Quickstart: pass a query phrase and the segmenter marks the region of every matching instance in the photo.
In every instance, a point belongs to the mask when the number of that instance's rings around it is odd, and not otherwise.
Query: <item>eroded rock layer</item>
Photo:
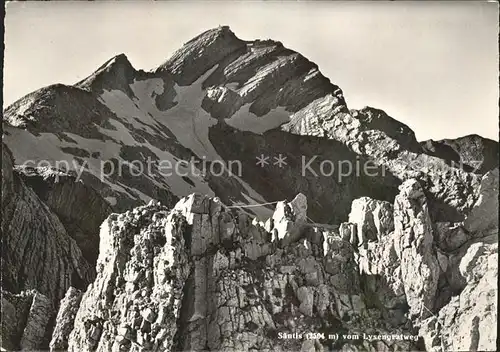
[[[83,289],[95,278],[95,270],[83,256],[81,251],[74,239],[69,236],[66,229],[58,217],[42,202],[33,189],[27,186],[20,176],[12,167],[12,158],[8,149],[4,145],[2,152],[2,288],[14,293],[33,288],[56,303],[63,297],[70,285]]]

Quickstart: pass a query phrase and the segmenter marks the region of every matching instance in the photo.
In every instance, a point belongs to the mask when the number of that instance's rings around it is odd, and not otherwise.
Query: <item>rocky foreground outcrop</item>
[[[498,244],[485,244],[480,242],[474,244],[470,247],[460,263],[460,272],[465,279],[467,284],[463,291],[458,296],[454,296],[448,304],[441,309],[439,313],[422,322],[420,333],[428,338],[425,340],[427,351],[488,351],[497,350],[495,345],[497,337],[496,327],[498,322],[497,308],[498,296]]]
[[[167,350],[274,351],[376,351],[419,350],[423,351],[476,350],[492,351],[496,349],[497,274],[498,246],[483,241],[480,233],[469,233],[469,240],[457,250],[448,251],[440,246],[435,226],[430,219],[427,199],[419,183],[413,179],[402,184],[394,204],[364,197],[353,202],[349,222],[336,227],[312,224],[307,219],[307,199],[301,194],[291,201],[277,203],[274,215],[264,223],[239,210],[227,208],[218,199],[195,194],[182,199],[172,210],[154,202],[125,213],[110,215],[101,226],[101,239],[96,278],[83,295],[72,288],[62,301],[51,345],[52,350],[65,349],[72,351],[163,351]],[[465,283],[458,291],[449,292],[449,272],[456,270]],[[493,227],[498,219],[493,219],[488,227]]]
[[[305,196],[300,195],[291,202],[278,204],[275,215],[265,224],[258,223],[244,213],[225,208],[217,199],[194,195],[180,201],[172,211],[154,204],[120,215],[112,215],[103,225],[97,278],[84,295],[68,343],[70,351],[109,351],[121,348],[136,350],[215,350],[234,351],[257,350],[315,350],[323,345],[338,348],[346,344],[359,344],[373,351],[398,347],[409,349],[418,342],[409,340],[411,323],[406,320],[387,325],[382,322],[380,309],[367,300],[361,285],[353,247],[333,232],[307,225]],[[349,341],[333,337],[340,332],[352,334],[407,334],[406,339],[390,341]],[[304,340],[305,333],[318,333],[323,339]],[[284,338],[293,333],[301,333],[299,338]]]
[[[13,351],[19,350],[28,351],[38,350],[47,345],[51,332],[51,324],[53,320],[55,311],[53,303],[45,296],[33,290],[28,290],[15,295],[2,290],[2,322],[1,333],[2,349]]]

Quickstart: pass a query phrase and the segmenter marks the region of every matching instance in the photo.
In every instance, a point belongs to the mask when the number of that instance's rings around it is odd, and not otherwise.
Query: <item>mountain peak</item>
[[[206,30],[186,43],[186,45],[197,42],[204,41],[208,41],[220,39],[229,40],[235,40],[241,41],[230,28],[229,26],[225,25],[220,25],[220,26]]]
[[[175,52],[171,58],[157,68],[155,72],[164,73],[170,73],[178,84],[183,85],[190,85],[204,73],[229,55],[239,50],[245,50],[246,46],[246,42],[241,40],[226,26],[219,26],[219,27],[207,30],[184,44],[184,46]]]
[[[89,76],[76,84],[77,87],[98,92],[104,89],[118,89],[127,90],[128,85],[134,78],[137,72],[132,65],[125,54],[121,53],[108,60]]]
[[[477,173],[482,174],[498,166],[499,152],[499,147],[498,142],[480,136],[476,134],[471,134],[454,139],[433,140],[431,139],[420,143],[426,153],[438,157],[447,161],[448,163],[457,165],[462,164],[466,169],[470,168],[470,171]]]
[[[112,67],[117,65],[132,66],[126,55],[127,54],[122,53],[113,57],[104,64],[107,67]]]

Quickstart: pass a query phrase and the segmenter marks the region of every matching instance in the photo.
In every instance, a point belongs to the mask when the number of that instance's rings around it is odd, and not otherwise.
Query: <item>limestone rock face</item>
[[[2,348],[9,350],[18,350],[24,327],[22,322],[23,322],[28,314],[32,297],[25,294],[15,295],[2,291],[1,333],[2,341]]]
[[[428,351],[444,351],[495,350],[496,338],[497,284],[498,230],[490,230],[485,238],[481,227],[469,233],[462,223],[441,223],[433,224],[428,213],[427,200],[417,180],[407,180],[400,188],[400,193],[396,198],[394,206],[394,226],[392,232],[387,231],[380,237],[358,245],[358,238],[351,235],[352,224],[342,223],[340,230],[345,233],[344,238],[357,248],[355,256],[361,275],[361,281],[366,292],[376,292],[375,296],[379,306],[385,307],[386,319],[403,324],[410,323],[418,329]],[[358,211],[377,201],[361,197],[353,203],[351,217],[362,219],[366,232],[378,233],[374,221],[364,221],[375,213]],[[496,188],[489,188],[491,192],[485,192],[483,187],[483,194],[487,194],[487,200],[499,196]],[[492,201],[485,203],[484,214],[488,205],[491,212],[497,206]],[[485,228],[493,227],[489,221],[491,217],[485,216]],[[482,205],[481,196],[476,209]],[[487,239],[489,243],[483,243],[480,239]],[[485,175],[485,180],[492,176]]]
[[[416,319],[421,319],[430,315],[434,309],[434,303],[440,271],[433,244],[433,237],[432,226],[427,205],[427,201],[420,185],[416,180],[408,180],[400,186],[401,192],[396,198],[394,209],[395,232],[399,238],[396,244],[396,251],[401,263],[401,276],[410,310],[410,314]]]
[[[47,349],[54,323],[59,302],[71,285],[84,290],[95,277],[95,269],[84,256],[79,244],[68,234],[71,229],[69,218],[63,223],[59,217],[63,214],[77,214],[76,208],[82,214],[86,206],[92,204],[83,202],[94,191],[83,186],[77,198],[78,193],[50,193],[58,187],[50,188],[52,177],[70,177],[66,174],[45,170],[47,186],[43,194],[36,192],[41,190],[30,182],[25,182],[25,174],[14,167],[12,155],[7,147],[3,144],[2,153],[2,306],[6,308],[2,311],[2,347],[14,350],[34,350]],[[88,209],[81,219],[72,219],[77,228],[81,221],[89,220],[101,208]],[[64,186],[68,190],[79,188],[71,179]],[[88,254],[98,254],[95,246]],[[93,224],[89,223],[87,228],[90,233]],[[77,199],[65,198],[71,194]],[[99,239],[94,236],[93,241],[98,243]]]
[[[485,237],[492,232],[498,232],[498,211],[494,211],[498,209],[498,197],[499,169],[497,168],[490,171],[483,176],[479,190],[479,197],[471,212],[465,220],[464,225],[466,230],[472,233],[478,233]]]
[[[2,347],[8,350],[41,350],[48,348],[48,342],[47,338],[50,333],[51,322],[55,317],[55,313],[53,303],[45,296],[34,290],[28,290],[15,295],[2,290],[2,329],[1,333],[2,341]]]
[[[269,232],[273,233],[273,241],[280,241],[282,245],[286,245],[299,239],[302,232],[302,227],[307,221],[307,199],[303,194],[299,194],[290,203],[278,202],[273,216],[268,221],[267,227]]]
[[[4,118],[10,125],[28,130],[34,133],[45,132],[60,134],[72,132],[80,133],[87,137],[94,137],[100,135],[98,128],[108,126],[108,120],[111,114],[107,108],[101,103],[93,98],[92,94],[86,91],[74,87],[61,84],[54,84],[31,93],[17,101],[7,108],[4,112]]]
[[[111,206],[92,188],[86,185],[82,182],[78,182],[74,176],[55,170],[43,168],[16,167],[16,171],[21,177],[27,186],[33,189],[41,201],[58,217],[65,228],[67,233],[76,241],[84,257],[90,264],[95,265],[97,258],[99,246],[98,230],[102,222],[111,212]]]
[[[27,186],[19,175],[12,167],[13,162],[8,149],[4,145],[2,152],[2,288],[14,293],[30,289],[34,289],[52,301],[56,306],[71,285],[83,289],[95,278],[95,270],[85,259],[75,240],[70,237],[60,219],[42,202],[33,189]]]
[[[366,295],[360,285],[360,278],[352,246],[333,232],[305,223],[307,205],[303,196],[299,194],[290,202],[278,203],[274,214],[266,224],[255,221],[241,211],[231,211],[213,200],[197,196],[180,201],[179,209],[193,209],[185,213],[192,223],[190,253],[194,268],[188,281],[181,316],[179,338],[176,342],[177,350],[199,350],[250,351],[322,350],[328,348],[349,348],[349,342],[329,339],[328,335],[348,331],[353,334],[395,331],[401,333],[408,330],[398,322],[393,325],[380,323],[381,311],[375,307],[366,307]],[[409,348],[414,345],[405,341],[391,341],[387,345],[364,341],[362,347],[372,351],[395,348]],[[309,341],[302,336],[290,339],[280,337],[292,331],[307,333],[318,332],[324,336],[316,341]],[[280,232],[287,241],[278,241]],[[290,236],[290,231],[297,231],[297,235]],[[280,228],[281,220],[287,225]]]
[[[131,93],[129,85],[139,73],[133,67],[126,56],[125,54],[120,54],[107,61],[92,74],[76,84],[76,86],[94,94],[102,93],[105,90],[122,90],[126,92]]]
[[[83,292],[72,287],[70,287],[66,293],[65,297],[61,301],[58,313],[57,312],[56,324],[53,330],[51,340],[49,345],[51,351],[58,351],[67,350],[68,346],[68,339],[70,334],[74,327],[74,321],[79,308]]]
[[[463,291],[458,296],[454,296],[449,303],[440,310],[438,315],[427,319],[422,325],[420,333],[424,338],[427,350],[434,351],[452,350],[457,351],[496,351],[497,335],[496,325],[498,317],[497,312],[498,290],[497,286],[498,280],[498,244],[475,243],[470,247],[460,263],[460,271],[466,280],[467,284]]]
[[[361,245],[371,240],[378,240],[385,234],[389,233],[394,229],[393,206],[388,202],[374,200],[364,196],[353,201],[350,214],[349,215],[349,222],[356,224],[357,228],[356,232],[358,236],[358,245]]]
[[[438,222],[434,224],[434,232],[437,239],[437,243],[439,248],[447,252],[451,252],[456,250],[466,243],[471,240],[471,233],[467,231],[462,222],[457,223],[451,222]]]
[[[361,126],[367,130],[379,130],[384,132],[403,146],[407,150],[415,152],[421,152],[421,147],[417,141],[414,132],[407,126],[389,116],[382,110],[369,107],[366,107],[360,110],[352,110],[351,113],[360,120]]]
[[[121,215],[111,214],[102,225],[100,235],[101,240],[96,279],[89,287],[81,299],[80,306],[75,318],[74,329],[69,337],[68,351],[109,351],[132,346],[142,351],[151,350],[169,350],[172,345],[183,294],[183,288],[190,271],[185,245],[184,234],[187,230],[185,219],[176,213],[168,213],[165,208],[152,204],[149,206],[136,208],[132,211]]]
[[[244,49],[245,43],[236,37],[234,33],[225,25],[220,27],[207,31],[192,39],[176,52],[173,55],[169,60],[158,68],[156,72],[161,72],[166,71],[173,75],[177,82],[181,85],[187,85],[191,84],[204,73],[226,57],[239,49]]]
[[[445,160],[450,164],[461,165],[466,169],[478,174],[482,175],[491,170],[499,167],[499,150],[498,143],[492,140],[476,135],[469,135],[455,139],[448,139],[436,141],[431,140],[425,141],[420,143],[425,152],[430,155],[437,156]]]
[[[394,334],[411,335],[411,324],[397,316],[398,307],[393,305],[391,314],[373,302],[374,292],[362,282],[353,246],[333,231],[306,223],[307,200],[300,194],[291,201],[278,204],[273,218],[288,220],[288,229],[295,229],[300,234],[285,243],[274,241],[272,233],[265,230],[264,225],[243,212],[227,208],[217,199],[195,194],[181,200],[171,211],[152,203],[125,214],[112,214],[102,225],[97,278],[83,296],[68,343],[70,351],[85,350],[109,351],[129,347],[139,351],[185,350],[258,351],[314,350],[352,348],[352,341],[333,339],[336,333],[359,335]],[[408,349],[417,346],[417,340],[401,339],[381,342],[376,340],[361,342],[364,349],[370,351]],[[283,339],[282,335],[291,331],[320,334],[316,341],[306,339],[305,335],[292,339]]]
[[[464,214],[470,211],[477,197],[477,188],[479,184],[479,177],[459,167],[451,167],[442,159],[423,153],[420,147],[413,142],[411,134],[406,126],[395,129],[404,132],[398,133],[387,127],[395,124],[385,122],[378,126],[374,121],[373,116],[380,116],[383,112],[368,108],[361,111],[346,112],[342,109],[336,109],[330,94],[311,104],[310,108],[314,108],[315,114],[294,113],[289,123],[283,125],[282,129],[288,132],[300,135],[318,136],[343,143],[357,154],[370,157],[379,165],[402,181],[412,178],[417,179],[425,190],[430,194],[429,201],[434,220],[463,220]],[[388,116],[380,121],[392,121]]]
[[[241,211],[228,208],[218,199],[195,194],[182,199],[171,210],[154,202],[122,214],[111,214],[101,226],[101,237],[96,279],[83,293],[71,287],[61,302],[50,344],[51,350],[88,351],[110,351],[128,349],[139,351],[189,350],[252,351],[282,351],[295,350],[312,351],[361,349],[368,351],[419,350],[435,351],[477,349],[490,351],[497,333],[492,330],[496,316],[497,245],[466,242],[467,249],[461,256],[440,250],[436,243],[424,193],[417,180],[407,180],[402,186],[393,206],[367,197],[354,201],[352,215],[363,214],[361,230],[377,235],[358,245],[357,223],[345,223],[338,228],[307,222],[307,199],[299,193],[292,201],[277,203],[275,212],[266,224]],[[41,309],[9,299],[6,316],[13,322],[16,316],[34,316],[33,322],[28,329],[14,325],[3,328],[2,333],[13,347],[17,342],[29,345],[46,325],[45,342],[52,331],[48,323],[39,319]],[[451,290],[446,268],[459,258],[458,273],[466,283],[462,288]],[[486,316],[487,324],[483,326],[478,317]],[[473,336],[466,335],[462,329],[471,329]],[[308,333],[317,333],[317,338],[310,340]],[[301,336],[285,335],[300,330]],[[444,299],[441,289],[451,291]]]
[[[48,298],[36,292],[33,295],[33,296],[25,327],[23,333],[20,344],[20,348],[23,350],[32,350],[41,348],[44,344],[44,339],[48,331],[48,325],[51,318],[53,318],[54,310],[52,303]]]

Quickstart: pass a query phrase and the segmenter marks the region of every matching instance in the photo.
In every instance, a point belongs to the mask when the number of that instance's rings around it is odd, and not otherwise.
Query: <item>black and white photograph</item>
[[[6,1],[4,10],[1,212],[1,351],[100,352],[393,352],[498,351],[499,3],[491,1],[146,1],[60,1]]]

